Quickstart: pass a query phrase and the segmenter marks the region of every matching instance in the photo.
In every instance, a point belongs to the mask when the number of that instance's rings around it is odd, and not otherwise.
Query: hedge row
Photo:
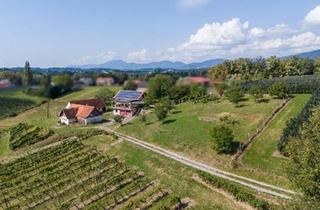
[[[198,170],[198,175],[207,183],[214,186],[214,187],[221,188],[234,196],[235,199],[247,203],[253,207],[260,210],[266,210],[275,209],[274,206],[263,200],[258,198],[252,193],[248,190],[238,185],[237,185],[225,180],[218,177],[213,176],[205,172],[199,171]]]
[[[23,123],[19,123],[18,125],[10,129],[9,134],[10,134],[9,143],[10,148],[13,150],[24,147],[30,145],[47,138],[48,137],[52,134],[52,131],[47,129],[36,126]]]
[[[314,91],[310,99],[305,105],[301,112],[296,117],[292,119],[287,123],[287,127],[283,130],[282,136],[279,142],[278,147],[279,151],[286,155],[287,155],[286,151],[285,150],[286,146],[290,139],[290,138],[295,137],[299,134],[299,131],[303,124],[305,122],[309,119],[312,113],[313,108],[314,108],[319,105],[320,105],[320,88],[319,88],[315,91]]]
[[[284,83],[287,87],[290,94],[292,94],[313,93],[319,86],[320,88],[320,77],[315,75],[306,75],[302,76],[297,76],[285,77],[270,79],[248,82],[241,84],[241,88],[245,91],[248,91],[251,87],[255,86],[259,86],[266,93],[268,89],[272,84],[277,83]]]

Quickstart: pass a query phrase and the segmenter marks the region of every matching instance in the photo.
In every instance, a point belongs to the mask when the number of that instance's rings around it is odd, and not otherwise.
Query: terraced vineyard
[[[120,209],[179,209],[181,205],[180,199],[176,196],[170,194],[168,190],[162,188],[156,181],[150,180],[141,172],[129,168],[115,158],[109,157],[101,154],[93,148],[85,146],[77,140],[67,140],[59,145],[47,148],[20,158],[0,166],[0,209],[111,209],[115,208]]]

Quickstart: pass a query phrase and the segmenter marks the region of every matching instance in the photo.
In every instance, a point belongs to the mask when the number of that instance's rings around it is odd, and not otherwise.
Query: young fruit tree
[[[233,132],[230,126],[226,124],[222,123],[218,123],[220,124],[215,124],[210,130],[210,134],[212,138],[212,141],[214,150],[216,150],[218,154],[225,153],[223,154],[228,154],[232,152],[233,148],[234,137]]]

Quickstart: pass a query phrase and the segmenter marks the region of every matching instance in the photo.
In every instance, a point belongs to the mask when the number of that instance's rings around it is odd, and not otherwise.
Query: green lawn
[[[111,139],[109,136],[95,136],[97,137],[92,137],[84,141],[85,144],[95,146],[101,151],[109,155],[115,156],[119,159],[125,162],[129,166],[138,168],[145,173],[147,177],[160,181],[161,185],[173,191],[173,193],[183,198],[187,197],[192,200],[192,205],[191,209],[203,210],[212,209],[246,209],[236,203],[231,199],[220,193],[211,190],[203,186],[192,179],[192,177],[196,172],[196,171],[184,165],[150,151],[141,148],[129,143],[123,141]]]
[[[287,159],[279,157],[277,150],[277,145],[281,136],[282,132],[286,125],[287,121],[297,115],[302,109],[307,101],[309,100],[310,96],[309,94],[302,94],[300,95],[296,95],[288,104],[283,111],[276,116],[271,123],[263,132],[253,144],[252,146],[248,148],[242,159],[242,163],[243,163],[249,166],[261,169],[277,174],[284,174],[284,165]]]
[[[158,122],[154,113],[148,114],[146,124],[139,119],[136,119],[129,124],[119,128],[120,131],[175,151],[183,153],[189,156],[217,166],[226,167],[230,161],[230,155],[219,155],[211,148],[209,140],[210,139],[209,130],[214,123],[218,122],[221,116],[228,115],[239,122],[233,127],[236,140],[240,142],[246,142],[249,135],[253,134],[255,130],[263,121],[275,108],[281,101],[272,99],[266,103],[255,103],[253,99],[249,99],[243,103],[243,106],[237,108],[227,100],[216,101],[204,104],[184,103],[176,106],[175,110],[170,114],[165,123]]]

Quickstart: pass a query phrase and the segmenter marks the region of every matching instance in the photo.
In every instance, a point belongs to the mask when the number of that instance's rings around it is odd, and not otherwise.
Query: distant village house
[[[114,109],[113,113],[114,115],[118,115],[126,117],[131,117],[136,115],[140,112],[143,107],[144,103],[143,98],[144,100],[144,92],[134,91],[125,90],[121,90],[115,95],[113,99],[114,101]]]
[[[103,86],[110,86],[114,84],[114,79],[111,77],[98,77],[96,80],[96,85]]]
[[[10,81],[9,79],[0,79],[0,89],[4,89],[12,87],[13,85]]]

